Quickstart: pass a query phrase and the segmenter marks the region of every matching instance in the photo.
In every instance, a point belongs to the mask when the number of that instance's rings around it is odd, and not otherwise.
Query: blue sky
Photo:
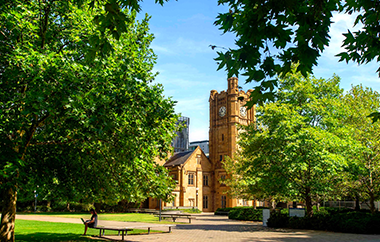
[[[225,47],[234,47],[234,34],[224,34],[213,24],[218,13],[228,11],[227,6],[217,6],[217,0],[187,0],[169,1],[162,6],[157,4],[152,0],[147,0],[142,3],[142,14],[148,13],[151,17],[150,24],[151,32],[156,36],[151,46],[158,57],[154,70],[160,72],[155,81],[164,85],[165,95],[177,101],[176,112],[190,118],[190,141],[207,140],[209,125],[209,95],[211,90],[221,91],[227,89],[227,73],[223,70],[216,71],[217,65],[214,59],[217,55],[208,45],[215,45]],[[359,66],[353,63],[338,62],[338,58],[333,56],[342,51],[341,45],[343,38],[342,33],[353,26],[354,18],[350,15],[335,15],[333,19],[334,23],[330,34],[331,38],[330,45],[319,59],[318,65],[314,70],[315,77],[330,78],[334,73],[341,77],[341,87],[348,91],[352,85],[363,84],[380,92],[380,80],[376,72],[379,64],[375,62]],[[244,78],[239,78],[239,84],[246,91],[257,84],[244,84]]]

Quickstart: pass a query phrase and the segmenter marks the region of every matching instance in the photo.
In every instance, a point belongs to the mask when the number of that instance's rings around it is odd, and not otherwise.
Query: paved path
[[[143,241],[172,242],[202,242],[215,241],[220,242],[224,241],[233,242],[246,242],[250,241],[257,242],[299,242],[303,241],[332,242],[380,242],[380,235],[367,235],[355,234],[337,233],[320,231],[302,230],[276,229],[263,227],[261,222],[246,222],[230,220],[225,216],[215,216],[210,214],[197,215],[197,220],[192,220],[192,224],[178,224],[172,233],[168,233],[136,235],[128,235],[126,239],[133,242]],[[24,219],[57,222],[82,223],[79,219],[64,218],[48,216],[32,215],[17,215],[17,219]],[[145,223],[101,221],[101,213],[99,216],[99,225],[127,226],[142,225]],[[89,234],[97,235],[97,232],[89,230]],[[113,236],[113,239],[122,238]],[[164,227],[162,231],[168,231]],[[179,222],[183,221],[179,218]],[[185,218],[183,222],[187,221]]]

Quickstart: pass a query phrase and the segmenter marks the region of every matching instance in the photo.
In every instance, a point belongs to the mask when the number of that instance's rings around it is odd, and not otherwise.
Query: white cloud
[[[207,140],[209,139],[209,128],[207,127],[197,127],[197,128],[190,132],[190,138],[189,136],[190,142],[196,141]],[[191,129],[191,124],[190,126],[190,131]]]
[[[175,55],[176,53],[170,49],[165,47],[153,44],[152,43],[151,47],[156,54],[162,54],[171,55]]]
[[[332,23],[329,35],[331,37],[329,46],[326,48],[325,53],[327,53],[329,58],[335,59],[337,60],[338,58],[334,56],[346,50],[342,47],[342,46],[344,38],[343,33],[347,33],[349,28],[352,33],[352,31],[356,31],[362,28],[362,25],[358,24],[358,25],[354,27],[354,22],[356,18],[357,15],[351,15],[343,13],[335,13],[332,18],[333,23]]]
[[[181,37],[176,38],[178,39],[168,39],[167,38],[165,42],[161,41],[162,42],[155,41],[151,46],[154,52],[159,55],[178,56],[185,58],[185,56],[189,56],[193,57],[199,54],[209,53],[213,53],[213,50],[208,46],[212,43],[210,41],[193,39]]]

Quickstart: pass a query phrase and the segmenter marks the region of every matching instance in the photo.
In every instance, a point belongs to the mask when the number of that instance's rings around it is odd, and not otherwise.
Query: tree
[[[266,104],[257,108],[257,124],[253,124],[243,129],[245,132],[241,132],[239,144],[241,148],[235,168],[235,176],[230,180],[239,180],[246,187],[245,191],[252,192],[261,196],[285,197],[294,200],[301,200],[305,202],[308,216],[312,216],[312,200],[325,196],[335,189],[334,185],[339,182],[339,171],[346,165],[345,153],[349,143],[341,136],[343,128],[338,121],[343,109],[339,107],[339,101],[342,91],[339,87],[339,78],[335,76],[331,80],[318,79],[309,77],[305,78],[293,69],[292,73],[287,75],[284,79],[279,80],[280,86],[278,92],[278,97],[275,102]]]
[[[106,199],[138,201],[150,196],[165,199],[175,184],[168,178],[166,170],[154,162],[155,157],[164,158],[170,149],[170,143],[175,133],[175,123],[178,117],[174,113],[174,101],[163,96],[162,86],[151,83],[155,76],[152,70],[156,58],[149,46],[153,38],[148,32],[148,17],[136,23],[135,12],[122,7],[127,5],[136,8],[137,1],[120,1],[118,6],[116,1],[20,1],[6,1],[0,5],[0,113],[0,185],[3,202],[0,232],[0,241],[14,241],[14,231],[17,191],[30,189],[38,185],[48,194],[73,199],[84,199],[90,201],[102,201]],[[116,16],[122,18],[109,21]]]
[[[350,132],[348,135],[361,145],[361,149],[349,158],[348,169],[346,170],[349,180],[351,189],[363,199],[369,200],[370,209],[373,214],[376,210],[375,201],[380,198],[380,144],[379,140],[380,136],[380,123],[372,123],[368,116],[372,112],[380,108],[380,94],[377,92],[369,88],[364,88],[361,86],[353,86],[351,90],[344,96],[343,101],[346,109],[345,113],[344,124]]]
[[[216,59],[219,63],[219,69],[225,67],[228,72],[228,77],[237,76],[241,70],[249,83],[253,81],[260,83],[251,96],[252,100],[250,106],[257,102],[261,103],[267,100],[274,100],[278,81],[275,76],[284,76],[291,71],[291,63],[299,63],[297,70],[305,77],[312,72],[312,68],[317,65],[317,60],[329,42],[329,31],[333,14],[338,12],[349,14],[357,13],[355,24],[363,24],[363,30],[346,33],[342,45],[346,48],[346,52],[337,54],[341,61],[352,61],[362,64],[374,60],[380,61],[380,43],[379,34],[380,24],[378,20],[380,16],[380,5],[378,1],[366,0],[359,1],[319,0],[309,0],[305,1],[293,0],[278,1],[274,0],[219,0],[218,4],[226,4],[230,8],[229,12],[219,14],[215,23],[224,33],[229,32],[236,34],[236,49],[229,49],[224,53],[219,51]],[[380,118],[376,113],[373,118]],[[380,67],[377,71],[380,76]]]

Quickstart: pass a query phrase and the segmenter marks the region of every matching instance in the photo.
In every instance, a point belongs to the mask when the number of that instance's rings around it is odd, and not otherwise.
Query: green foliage
[[[271,213],[271,216],[268,221],[268,227],[302,229],[325,230],[333,231],[337,232],[354,233],[375,234],[379,234],[380,218],[380,213],[371,214],[367,212],[355,212],[347,210],[325,209],[321,212],[317,212],[311,217],[290,217],[287,215],[277,212]]]
[[[263,213],[262,209],[255,209],[252,207],[235,207],[231,210],[230,210],[228,215],[229,219],[241,220],[248,221],[262,221],[263,219]]]
[[[344,118],[342,120],[348,131],[347,135],[351,137],[357,144],[359,148],[356,152],[352,154],[349,160],[347,169],[345,169],[346,180],[349,191],[353,194],[359,195],[361,199],[370,201],[370,208],[373,213],[375,210],[374,202],[380,198],[380,143],[379,139],[380,133],[380,124],[372,122],[368,116],[370,113],[380,109],[380,94],[370,88],[365,88],[361,86],[353,86],[349,92],[343,97],[343,103],[346,109]]]
[[[331,0],[317,1],[284,0],[280,2],[276,0],[219,0],[218,3],[229,6],[229,12],[219,14],[215,23],[224,33],[229,32],[236,34],[236,49],[229,49],[225,52],[219,52],[216,60],[219,64],[218,69],[226,68],[229,77],[238,76],[240,71],[247,78],[247,82],[257,81],[260,86],[254,87],[255,91],[251,94],[252,100],[248,105],[252,106],[256,103],[262,103],[268,100],[274,101],[278,82],[276,76],[284,76],[291,71],[291,63],[299,63],[297,70],[305,77],[312,72],[313,67],[317,65],[317,59],[329,44],[330,38],[329,33],[332,22],[333,13],[357,14],[355,24],[363,24],[363,28],[353,33],[349,30],[344,36],[343,46],[347,51],[339,54],[340,61],[352,61],[362,64],[374,60],[380,61],[379,19],[380,13],[380,6],[377,1],[368,0],[358,1],[345,0],[347,1]],[[380,76],[380,67],[378,71]]]
[[[279,211],[272,211],[269,218],[267,222],[267,226],[269,227],[280,228],[284,228],[288,227],[289,219],[289,215],[287,214],[282,213]]]
[[[96,16],[104,14],[103,7],[95,5],[90,11],[72,1],[46,3],[14,1],[1,7],[1,39],[8,44],[2,45],[0,91],[1,161],[0,174],[2,187],[16,185],[27,192],[33,191],[39,185],[38,192],[41,198],[49,200],[59,198],[74,200],[81,199],[115,202],[122,199],[139,202],[148,196],[166,198],[172,183],[165,169],[155,165],[154,157],[165,157],[170,148],[170,142],[174,134],[177,117],[174,113],[174,101],[163,97],[163,86],[150,84],[156,75],[151,71],[156,58],[149,46],[154,37],[148,33],[148,17],[139,22],[135,21],[135,13],[120,9],[120,14],[127,16],[130,21],[127,31],[115,39],[109,31],[98,32],[96,24],[91,20]],[[86,57],[91,54],[92,48],[87,41],[98,38],[105,34],[110,42],[108,46],[114,50],[103,57],[90,60]],[[83,5],[92,1],[82,1]]]
[[[236,156],[237,162],[228,159],[224,166],[232,177],[225,183],[230,186],[234,196],[250,196],[260,199],[291,200],[301,200],[305,202],[309,217],[312,212],[311,202],[314,198],[331,195],[341,178],[337,175],[346,165],[346,153],[353,150],[354,146],[348,142],[344,128],[339,120],[344,113],[340,103],[340,98],[342,91],[339,87],[339,78],[337,77],[327,80],[310,77],[305,78],[293,69],[292,73],[279,80],[280,85],[276,102],[257,107],[257,123],[242,128],[239,144],[242,150]]]
[[[49,212],[53,209],[49,206],[45,205],[40,205],[42,206],[37,206],[37,211],[40,212]]]
[[[99,202],[116,203],[124,199],[133,202],[143,201],[147,197],[156,197],[168,200],[175,185],[165,168],[156,165],[155,158],[165,158],[171,149],[170,143],[175,133],[177,117],[174,112],[175,101],[164,97],[162,85],[152,83],[156,75],[152,72],[156,57],[149,45],[153,39],[148,26],[148,16],[140,21],[136,21],[136,12],[127,10],[139,8],[139,1],[103,1],[81,0],[59,1],[29,1],[13,0],[0,5],[0,67],[0,191],[18,191],[20,195],[30,196],[35,189],[42,200],[55,200],[59,198],[69,201]]]
[[[217,211],[216,209],[215,213],[218,212],[228,212],[232,210],[233,209],[235,208],[231,207],[227,207],[225,208],[217,208]]]

